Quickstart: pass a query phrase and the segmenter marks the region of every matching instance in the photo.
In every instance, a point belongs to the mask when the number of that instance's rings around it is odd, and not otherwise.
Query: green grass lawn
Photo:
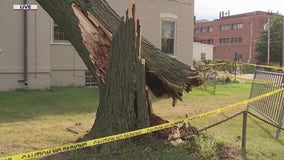
[[[94,88],[88,88],[79,87],[75,88],[54,88],[48,91],[27,91],[21,90],[17,91],[0,93],[0,156],[13,154],[45,148],[59,146],[68,143],[72,143],[78,138],[86,134],[86,133],[90,128],[94,120],[99,98],[98,90]],[[78,134],[74,134],[66,130],[69,128],[80,132]]]
[[[95,114],[98,104],[99,95],[97,88],[73,87],[68,88],[54,88],[48,91],[26,91],[22,90],[9,92],[0,93],[0,157],[40,149],[53,147],[71,143],[86,134],[91,127],[95,118]],[[171,107],[171,101],[153,98],[154,113],[168,120],[175,120],[186,117],[186,115],[191,116],[209,111],[242,101],[248,99],[249,95],[250,85],[239,83],[229,83],[231,84],[217,85],[216,94],[212,96],[212,88],[208,86],[207,90],[201,87],[193,90],[193,92],[185,93],[183,102],[178,102],[176,107]],[[284,157],[284,133],[281,133],[279,141],[274,139],[276,129],[250,116],[248,120],[247,143],[247,159],[280,159]],[[213,136],[217,142],[230,147],[232,151],[239,155],[237,158],[241,159],[240,153],[242,126],[242,116],[238,117],[223,124],[205,131],[206,135]],[[156,159],[163,159],[170,158],[178,150],[182,151],[178,158],[186,159],[186,153],[184,149],[180,148],[175,149],[169,148],[155,149],[151,146],[146,152],[143,148],[140,153],[145,153],[144,159],[153,159],[153,155],[157,155]],[[198,128],[203,128],[213,123],[226,118],[245,109],[246,106],[223,113],[192,121],[190,124]],[[79,134],[70,133],[67,129],[71,129],[79,132]],[[171,156],[167,155],[165,152],[169,152]],[[113,159],[113,156],[108,159]]]

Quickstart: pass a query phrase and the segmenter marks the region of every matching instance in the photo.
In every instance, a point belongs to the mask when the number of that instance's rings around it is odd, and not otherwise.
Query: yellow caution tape
[[[229,64],[231,63],[215,63],[215,65],[220,65]]]
[[[267,84],[271,84],[280,83],[278,82],[277,82],[265,80],[251,79],[242,77],[236,76],[222,72],[216,70],[212,70],[212,71],[224,76],[232,78],[236,78],[236,79],[244,81],[254,83]]]
[[[178,124],[189,122],[193,120],[197,119],[211,115],[223,112],[251,103],[262,99],[283,91],[284,91],[284,88],[282,88],[259,96],[239,103],[231,105],[218,109],[197,115],[187,118],[155,126],[150,127],[129,132],[125,133],[118,134],[101,138],[96,139],[77,143],[46,149],[39,150],[6,157],[0,158],[0,160],[25,160],[37,158],[40,158],[60,153],[79,149],[98,145],[111,142],[125,139],[157,131],[172,127]]]
[[[237,65],[247,65],[259,67],[267,68],[280,70],[284,70],[284,68],[282,67],[272,66],[264,65],[260,65],[248,63],[241,62],[237,62]],[[214,65],[220,65],[234,63],[236,62],[232,62],[228,61],[226,64],[226,62],[222,63],[217,63]]]
[[[282,67],[271,66],[263,65],[252,64],[248,63],[238,62],[240,64],[244,65],[248,65],[260,67],[274,69],[280,70],[284,70],[284,68]]]

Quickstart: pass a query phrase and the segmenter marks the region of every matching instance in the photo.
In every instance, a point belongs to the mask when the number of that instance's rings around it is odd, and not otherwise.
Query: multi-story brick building
[[[272,19],[273,15],[266,12],[258,11],[253,12],[235,15],[230,16],[228,13],[227,16],[221,16],[225,14],[220,13],[220,18],[212,21],[196,21],[194,29],[194,41],[197,42],[209,44],[214,44],[214,60],[234,60],[235,56],[237,52],[242,61],[255,63],[256,61],[255,56],[257,55],[256,48],[256,44],[260,37],[260,32],[264,29],[264,25],[268,23],[268,19]]]

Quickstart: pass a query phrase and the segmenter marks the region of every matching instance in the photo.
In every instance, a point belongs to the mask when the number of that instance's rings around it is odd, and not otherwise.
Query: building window
[[[206,60],[206,53],[201,53],[201,60]]]
[[[240,37],[236,38],[231,38],[231,43],[242,43],[242,38],[238,38]]]
[[[212,32],[213,30],[213,28],[212,27],[208,27],[208,32]]]
[[[204,33],[205,33],[209,30],[208,29],[207,27],[203,27],[202,29],[201,27],[201,32]]]
[[[205,44],[213,44],[213,39],[209,39],[205,40],[204,39],[202,40],[198,40],[197,42]]]
[[[174,54],[175,38],[175,33],[176,29],[175,25],[175,21],[171,20],[162,20],[162,45],[161,47],[163,52],[167,53],[168,54]]]
[[[208,39],[207,42],[207,44],[213,44],[213,39]]]
[[[222,44],[226,44],[230,43],[230,38],[221,38],[220,40],[219,38],[219,43]]]
[[[237,23],[239,24],[233,24],[232,26],[233,30],[236,30],[243,29],[243,24],[241,23]]]
[[[58,42],[63,43],[61,42],[66,43],[68,43],[68,40],[62,29],[63,28],[61,28],[53,21],[52,25],[53,24],[52,28],[53,26],[53,39],[52,37],[53,42],[57,43]]]
[[[230,25],[221,25],[220,28],[221,31],[226,31],[230,30]]]
[[[196,32],[194,33],[200,33],[201,31],[201,29],[200,28],[196,28],[194,31]]]
[[[86,72],[85,70],[85,86],[91,86],[89,87],[93,86],[97,86],[98,84],[95,77],[90,73],[91,72],[87,70]]]
[[[203,33],[212,32],[212,27],[203,27],[201,28],[196,28],[194,31],[194,33]]]

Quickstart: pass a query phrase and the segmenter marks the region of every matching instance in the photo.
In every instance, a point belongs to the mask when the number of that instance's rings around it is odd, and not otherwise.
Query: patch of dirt
[[[222,144],[217,144],[217,153],[219,160],[235,160],[239,159],[239,146],[234,145],[227,147],[229,146],[225,146]]]
[[[65,153],[60,153],[62,154],[58,154],[46,157],[45,157],[40,160],[71,160],[71,158]]]

